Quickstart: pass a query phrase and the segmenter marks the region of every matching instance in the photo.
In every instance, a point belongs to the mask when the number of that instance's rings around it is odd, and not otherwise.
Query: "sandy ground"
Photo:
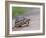
[[[38,10],[36,9],[35,11],[35,8],[33,12],[32,10],[32,14],[28,17],[30,20],[29,26],[25,27],[15,28],[15,26],[13,30],[16,31],[28,31],[35,30],[39,30],[40,28],[40,15]],[[14,21],[12,22],[14,23]],[[15,24],[13,24],[13,25],[14,25]]]
[[[32,16],[29,17],[30,21],[29,26],[25,27],[14,28],[13,30],[16,31],[21,31],[32,30],[39,30],[40,28],[40,22],[39,15],[36,16],[36,15]]]

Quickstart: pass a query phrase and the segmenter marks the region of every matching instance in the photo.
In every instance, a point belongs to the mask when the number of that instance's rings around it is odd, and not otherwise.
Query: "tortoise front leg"
[[[29,26],[29,22],[26,22],[26,26]]]

